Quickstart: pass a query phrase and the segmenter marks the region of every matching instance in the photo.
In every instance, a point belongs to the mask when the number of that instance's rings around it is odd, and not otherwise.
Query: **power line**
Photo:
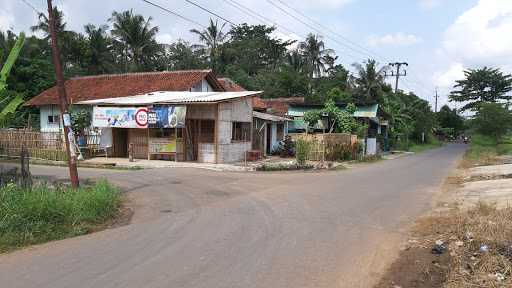
[[[310,17],[303,12],[296,8],[288,4],[282,0],[274,0],[279,2],[282,5],[292,10],[299,15],[305,18],[311,22],[324,29],[329,31],[336,36],[342,39],[365,52],[364,55],[379,59],[385,62],[392,62],[388,58],[381,55],[353,41],[332,29]],[[413,79],[415,83],[418,88],[422,88],[426,91],[430,91],[414,74],[410,73],[410,75]],[[267,0],[270,4],[284,12],[282,8],[283,7],[278,7],[275,3],[271,2],[271,0]],[[306,24],[298,18],[291,16],[289,13],[285,12],[287,14],[296,20],[304,24]],[[309,25],[305,25],[311,28],[313,28]],[[359,50],[358,53],[363,54]],[[319,31],[318,28],[314,30]],[[349,48],[353,51],[355,49]]]
[[[39,15],[44,14],[38,10],[33,4],[26,0],[20,0],[28,6],[35,12]]]
[[[284,30],[291,34],[298,34],[291,30],[290,30],[276,22],[271,19],[264,16],[244,5],[233,0],[223,0],[227,3],[233,7],[234,7],[245,14],[251,17],[255,17],[260,19],[261,21],[265,23],[266,22],[271,24],[277,28],[283,29]]]
[[[319,29],[302,20],[298,17],[290,13],[286,10],[270,0],[267,0],[267,2],[287,15],[306,26],[307,27],[315,31],[321,35],[357,53],[367,56],[366,53],[361,53],[361,51],[357,50],[343,42],[339,41],[336,39],[331,37],[323,32]],[[358,59],[358,58],[345,52],[348,55],[354,58],[354,59]]]
[[[238,26],[238,24],[236,24],[233,22],[223,17],[216,13],[209,10],[210,9],[205,8],[198,4],[194,2],[189,0],[184,0],[188,3],[197,7],[202,10],[223,20],[233,25],[234,26]]]
[[[202,24],[184,16],[176,12],[148,0],[140,0],[148,4],[158,8],[181,19],[199,26],[203,28],[207,28],[206,26]]]
[[[276,0],[284,6],[292,10],[296,13],[302,16],[311,22],[324,29],[329,31],[340,38],[349,43],[359,48],[368,53],[370,53],[366,56],[372,56],[370,57],[378,56],[378,58],[382,58],[388,62],[385,58],[361,45],[353,41],[334,30],[323,24],[311,17],[310,17],[303,12],[296,8],[286,3],[285,1],[281,0]]]

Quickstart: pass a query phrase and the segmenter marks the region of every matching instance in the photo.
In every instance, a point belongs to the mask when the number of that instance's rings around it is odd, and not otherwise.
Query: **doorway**
[[[113,142],[112,149],[112,156],[115,157],[120,158],[124,158],[128,157],[128,129],[118,128],[113,128],[112,131]]]

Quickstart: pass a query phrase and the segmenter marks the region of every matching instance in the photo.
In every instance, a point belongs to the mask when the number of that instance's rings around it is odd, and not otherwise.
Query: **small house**
[[[109,157],[132,157],[142,159],[172,159],[178,161],[192,161],[212,163],[224,163],[242,161],[247,151],[251,151],[253,119],[252,96],[260,93],[251,91],[226,92],[225,83],[221,83],[210,70],[192,70],[188,71],[136,73],[79,77],[65,81],[69,102],[74,106],[89,110],[92,116],[92,132],[97,133],[98,145],[108,151]],[[26,105],[37,106],[40,110],[41,132],[61,132],[62,126],[58,104],[58,95],[56,87],[52,87],[30,100]]]

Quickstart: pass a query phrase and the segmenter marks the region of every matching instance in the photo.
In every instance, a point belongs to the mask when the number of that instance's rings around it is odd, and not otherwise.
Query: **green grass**
[[[116,215],[119,209],[121,198],[119,190],[105,181],[101,181],[92,186],[82,187],[76,190],[66,186],[50,187],[41,185],[30,189],[24,189],[13,184],[0,188],[0,252],[3,252],[30,245],[86,234],[97,228]]]
[[[466,152],[464,158],[466,166],[483,165],[496,164],[496,157],[500,155],[512,155],[512,138],[506,137],[499,142],[498,144],[495,138],[476,134],[471,137],[469,149]]]
[[[432,138],[430,141],[430,143],[418,144],[414,144],[409,147],[409,151],[411,152],[418,153],[433,149],[437,148],[442,146],[443,144],[442,142],[432,137]]]

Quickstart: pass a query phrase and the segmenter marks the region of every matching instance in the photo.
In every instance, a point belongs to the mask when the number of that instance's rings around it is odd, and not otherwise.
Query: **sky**
[[[436,86],[439,92],[439,107],[446,103],[455,80],[463,78],[463,70],[489,66],[498,67],[512,74],[512,0],[313,0],[191,0],[235,24],[243,23],[277,25],[276,38],[301,40],[310,32],[321,35],[327,47],[335,50],[340,63],[351,69],[351,63],[360,62],[373,57],[382,65],[392,62],[408,62],[407,76],[400,79],[400,88],[406,91],[412,91],[433,104]],[[68,29],[83,31],[83,26],[89,23],[106,25],[113,11],[132,9],[137,13],[152,18],[152,23],[160,28],[157,40],[166,44],[181,39],[193,42],[198,40],[188,30],[195,28],[201,29],[200,24],[207,25],[210,18],[217,18],[184,0],[150,0],[192,20],[199,24],[188,22],[139,0],[54,0],[54,4],[64,11]],[[46,0],[2,0],[0,7],[0,30],[12,29],[16,32],[24,31],[30,34],[29,27],[37,22],[37,15],[24,1],[28,2],[40,11],[46,11]],[[252,16],[245,14],[235,7],[237,2],[265,17]],[[457,107],[456,103],[448,103],[452,107]]]

